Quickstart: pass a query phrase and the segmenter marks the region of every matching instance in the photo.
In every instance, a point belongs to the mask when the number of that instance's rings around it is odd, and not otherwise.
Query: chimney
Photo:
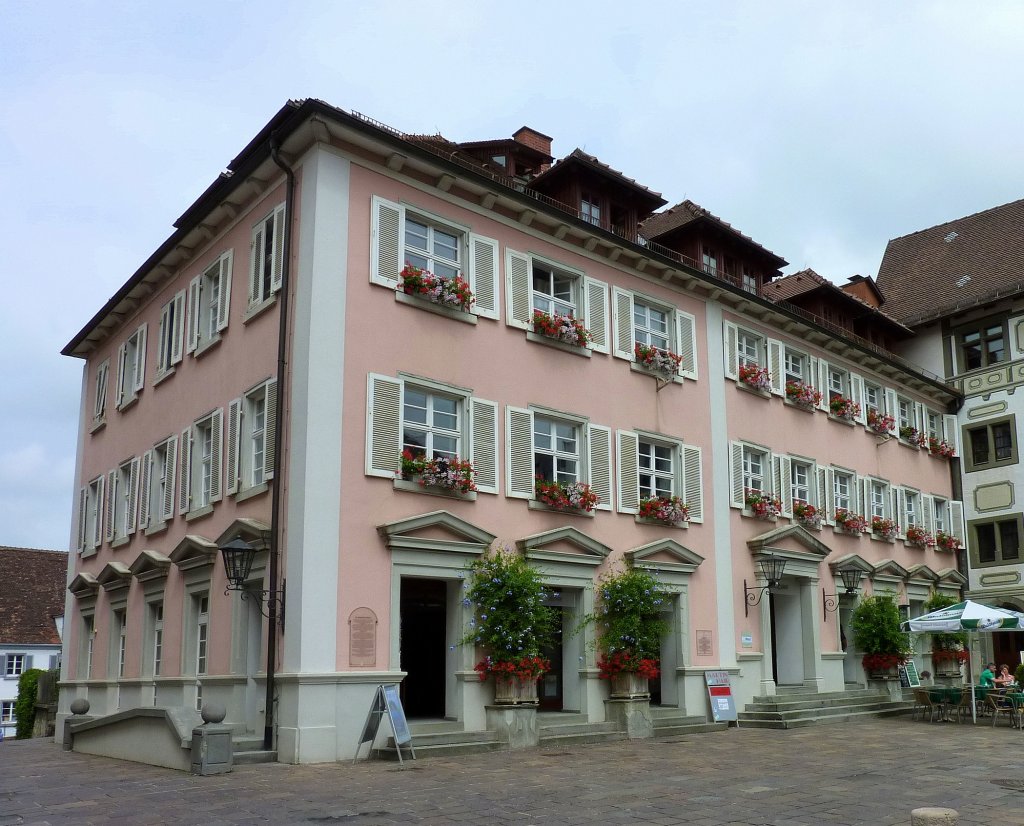
[[[551,148],[552,138],[536,131],[526,126],[523,126],[513,134],[513,140],[549,156],[551,155]]]

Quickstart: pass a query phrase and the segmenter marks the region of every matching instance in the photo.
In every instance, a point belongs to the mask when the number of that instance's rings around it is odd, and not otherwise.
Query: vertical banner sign
[[[734,698],[731,691],[728,671],[706,671],[705,675],[712,715],[714,722],[737,721],[737,711]]]

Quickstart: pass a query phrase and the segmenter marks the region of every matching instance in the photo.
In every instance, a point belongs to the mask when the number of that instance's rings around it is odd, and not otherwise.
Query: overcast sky
[[[840,283],[853,273],[875,275],[887,239],[1024,197],[1024,2],[605,2],[289,2],[20,2],[0,0],[0,267],[8,294],[0,306],[4,344],[0,349],[0,545],[68,548],[82,363],[58,352],[167,236],[175,220],[288,98],[314,97],[366,114],[406,132],[439,132],[457,141],[508,137],[524,123],[553,137],[556,157],[578,146],[675,202],[691,198],[791,262],[790,271],[808,266]]]

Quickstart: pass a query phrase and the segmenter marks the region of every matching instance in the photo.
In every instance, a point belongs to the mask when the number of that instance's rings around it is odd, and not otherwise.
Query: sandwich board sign
[[[733,721],[738,721],[735,699],[732,695],[728,671],[706,671],[705,675],[712,715],[714,722]]]
[[[916,664],[912,661],[909,661],[897,667],[901,683],[901,687],[921,687],[920,679]]]
[[[387,716],[391,726],[400,763],[404,763],[402,752],[403,746],[407,746],[413,759],[417,759],[411,742],[412,738],[398,691],[398,684],[380,684],[377,688],[353,758],[353,764],[357,761],[360,747],[367,742],[374,743],[382,719]]]

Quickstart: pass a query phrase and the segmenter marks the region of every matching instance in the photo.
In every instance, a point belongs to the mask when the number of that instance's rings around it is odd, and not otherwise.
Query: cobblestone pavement
[[[909,824],[911,810],[920,806],[945,806],[960,810],[960,825],[1024,826],[1024,733],[1005,726],[929,723],[901,718],[778,731],[742,729],[668,739],[418,760],[404,769],[389,763],[243,766],[228,775],[206,777],[63,751],[52,742],[42,740],[0,743],[0,824],[349,824],[365,826],[406,823],[433,824],[691,824],[695,826]]]

